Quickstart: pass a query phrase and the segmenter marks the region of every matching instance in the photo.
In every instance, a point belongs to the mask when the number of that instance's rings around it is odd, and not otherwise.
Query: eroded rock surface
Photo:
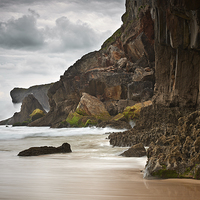
[[[179,118],[179,122],[175,132],[171,132],[168,136],[164,135],[158,139],[155,143],[151,143],[147,152],[148,157],[148,161],[146,167],[150,174],[155,176],[164,177],[162,178],[178,177],[195,178],[199,179],[200,177],[200,127],[200,111],[196,111],[184,117]]]

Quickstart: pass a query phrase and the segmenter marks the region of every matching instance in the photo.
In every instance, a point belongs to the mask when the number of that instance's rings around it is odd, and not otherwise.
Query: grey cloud
[[[11,48],[16,49],[21,48],[32,49],[37,48],[44,44],[44,38],[42,32],[37,28],[36,23],[36,19],[34,16],[30,15],[25,15],[18,19],[11,19],[6,22],[0,22],[0,43],[1,47],[7,48]]]
[[[36,11],[29,8],[28,10],[31,14],[32,15],[37,18],[41,17],[40,16]]]
[[[95,43],[98,42],[98,37],[99,37],[97,33],[85,23],[84,23],[80,21],[76,23],[71,23],[66,17],[62,17],[56,20],[56,31],[58,34],[62,42],[62,45],[67,48],[73,48],[73,49],[86,47],[90,47],[96,45]]]
[[[89,51],[90,50],[94,50],[93,48],[101,45],[101,42],[110,35],[109,31],[103,33],[99,33],[97,32],[93,29],[86,23],[84,23],[80,20],[75,23],[71,22],[68,18],[63,16],[57,19],[53,28],[46,27],[44,33],[46,37],[47,41],[46,40],[47,49],[48,49],[52,52],[63,52],[68,51],[72,52],[72,51],[84,49]]]

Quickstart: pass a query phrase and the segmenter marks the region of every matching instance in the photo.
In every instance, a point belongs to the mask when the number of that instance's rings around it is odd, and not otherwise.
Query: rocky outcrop
[[[14,88],[10,93],[11,98],[13,103],[22,103],[23,99],[30,94],[34,94],[33,95],[39,102],[45,110],[49,110],[50,108],[49,106],[47,93],[51,85],[53,85],[53,83],[50,84],[38,85],[27,88],[29,89],[21,88]]]
[[[72,152],[71,149],[70,144],[66,143],[63,143],[61,146],[57,147],[48,146],[36,147],[32,147],[23,151],[22,151],[17,155],[20,156],[36,156],[50,154],[64,153],[68,153]]]
[[[165,134],[161,137],[154,143],[151,143],[148,150],[148,161],[146,167],[150,175],[158,176],[164,178],[182,177],[187,178],[195,178],[200,179],[200,131],[199,127],[200,123],[199,119],[200,119],[200,111],[196,111],[184,117],[179,118],[179,122],[177,127],[175,131],[168,133],[170,134]]]
[[[31,122],[31,116],[30,116],[34,110],[39,109],[45,113],[47,113],[46,112],[36,98],[31,94],[27,96],[26,96],[23,101],[22,103],[20,112],[16,112],[7,122],[6,124],[12,125],[17,123],[22,124],[20,123],[27,122],[23,125],[29,125],[27,124]]]
[[[68,68],[58,82],[57,82],[49,89],[48,93],[50,108],[49,113],[44,118],[31,125],[36,126],[49,125],[54,127],[62,121],[66,119],[70,112],[74,112],[79,102],[83,92],[87,93],[99,99],[106,105],[110,104],[113,107],[109,113],[114,115],[119,113],[115,103],[119,101],[133,99],[133,96],[137,96],[136,101],[148,100],[152,97],[154,86],[154,25],[150,12],[150,5],[151,1],[145,1],[142,3],[134,4],[135,1],[127,0],[126,5],[126,12],[122,17],[123,25],[106,41],[105,41],[100,50],[85,55],[72,66]],[[135,83],[138,87],[133,89],[128,84]],[[137,91],[139,87],[143,91]],[[147,83],[142,84],[143,80]]]
[[[128,157],[141,157],[146,156],[146,151],[142,143],[138,143],[140,144],[137,144],[133,146],[121,154],[121,156]]]

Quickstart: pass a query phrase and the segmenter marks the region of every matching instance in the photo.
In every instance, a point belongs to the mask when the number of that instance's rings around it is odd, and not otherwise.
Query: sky
[[[20,87],[27,88],[33,85],[49,83],[57,81],[67,68],[74,64],[76,60],[80,59],[83,55],[95,50],[99,50],[103,42],[115,32],[122,25],[121,17],[125,10],[125,0],[0,0],[0,111],[0,120],[4,119],[13,115],[14,111],[19,110],[20,106],[12,106],[10,95],[10,91],[15,87]]]

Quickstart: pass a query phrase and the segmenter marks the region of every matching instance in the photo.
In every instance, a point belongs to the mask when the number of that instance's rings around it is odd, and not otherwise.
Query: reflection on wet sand
[[[113,163],[108,160],[85,160],[83,164],[74,163],[74,166],[65,160],[50,159],[43,158],[43,160],[37,161],[32,160],[32,165],[21,169],[17,169],[14,174],[4,174],[6,175],[9,186],[8,188],[5,183],[3,188],[1,184],[1,197],[5,195],[7,199],[20,200],[54,199],[59,200],[67,199],[74,200],[186,200],[190,199],[195,200],[199,199],[200,193],[200,182],[193,180],[147,180],[142,178],[143,174],[137,169],[128,169],[112,166],[114,164],[123,166],[118,161]],[[30,160],[27,161],[31,164]]]

